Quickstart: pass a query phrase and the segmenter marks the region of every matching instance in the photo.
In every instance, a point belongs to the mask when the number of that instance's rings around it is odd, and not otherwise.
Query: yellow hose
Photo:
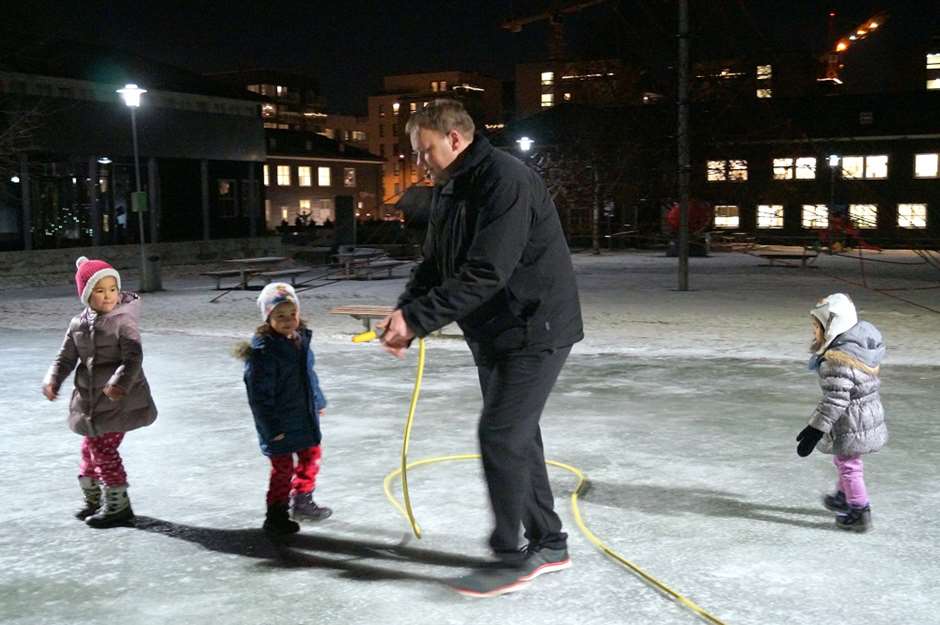
[[[415,536],[421,539],[421,531],[413,511],[408,488],[407,473],[409,469],[442,462],[480,459],[480,454],[459,454],[421,459],[408,463],[407,455],[411,431],[423,376],[425,360],[425,340],[419,337],[419,354],[417,371],[408,414],[404,430],[400,467],[387,474],[383,482],[383,489],[388,500],[409,522]],[[697,617],[713,625],[725,625],[725,623],[702,608],[694,602],[651,575],[600,540],[584,523],[578,502],[581,492],[589,482],[583,472],[576,467],[558,461],[546,460],[547,465],[563,469],[578,477],[578,482],[570,497],[572,513],[577,526],[582,533],[599,551],[637,576],[643,581],[680,605],[693,612]],[[392,482],[400,476],[402,484],[403,506],[394,496],[391,489]],[[376,338],[375,332],[366,332],[353,337],[354,342],[366,342]]]

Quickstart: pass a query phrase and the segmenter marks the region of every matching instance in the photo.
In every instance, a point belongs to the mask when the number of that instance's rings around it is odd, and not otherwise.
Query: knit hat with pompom
[[[121,281],[119,273],[108,262],[101,260],[89,259],[84,256],[80,256],[76,261],[76,269],[75,280],[79,297],[84,305],[88,305],[89,298],[94,289],[96,284],[102,279],[106,277],[113,277],[116,281],[119,292],[121,288]]]

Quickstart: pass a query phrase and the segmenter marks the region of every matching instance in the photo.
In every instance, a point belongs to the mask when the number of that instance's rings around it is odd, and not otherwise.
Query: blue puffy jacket
[[[299,330],[301,341],[299,350],[292,341],[276,333],[253,336],[245,363],[244,379],[262,453],[268,456],[291,453],[320,444],[321,438],[319,411],[327,406],[327,402],[320,388],[314,365],[315,360],[311,345],[311,331],[305,327]],[[277,441],[270,440],[280,434],[286,435]]]

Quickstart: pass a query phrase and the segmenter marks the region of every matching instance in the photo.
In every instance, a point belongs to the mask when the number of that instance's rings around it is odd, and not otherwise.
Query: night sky
[[[500,22],[510,16],[535,13],[550,0],[455,1],[451,0],[356,2],[237,0],[215,1],[131,2],[88,0],[82,2],[34,0],[5,8],[0,36],[38,40],[60,37],[113,46],[203,73],[256,67],[289,69],[318,76],[330,112],[364,114],[367,95],[378,90],[385,74],[454,69],[475,70],[511,80],[515,63],[545,59],[549,31],[544,22],[526,27],[520,34],[499,29]],[[691,0],[697,48],[719,49],[728,55],[754,48],[812,49],[817,52],[826,47],[828,8],[837,9],[838,30],[846,30],[883,8],[896,15],[884,37],[901,39],[937,32],[940,1],[916,0],[881,2],[874,0],[796,0]],[[669,64],[674,53],[675,0],[611,0],[565,19],[569,52],[578,57],[614,56],[644,65]]]

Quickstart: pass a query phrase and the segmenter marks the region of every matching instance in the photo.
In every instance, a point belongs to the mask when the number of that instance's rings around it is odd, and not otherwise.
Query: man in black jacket
[[[484,471],[496,523],[489,543],[502,564],[461,578],[455,587],[465,595],[490,596],[516,590],[540,574],[570,567],[562,523],[553,509],[553,497],[546,472],[539,421],[543,407],[573,344],[584,337],[573,267],[555,207],[541,178],[517,159],[495,149],[483,136],[474,134],[474,123],[458,101],[438,99],[410,117],[407,127],[419,166],[425,167],[435,184],[430,221],[420,263],[415,269],[393,314],[378,324],[386,350],[400,357],[416,335],[423,337],[455,320],[461,327],[474,358],[484,399],[478,432]],[[527,547],[519,549],[520,524],[524,529]]]

